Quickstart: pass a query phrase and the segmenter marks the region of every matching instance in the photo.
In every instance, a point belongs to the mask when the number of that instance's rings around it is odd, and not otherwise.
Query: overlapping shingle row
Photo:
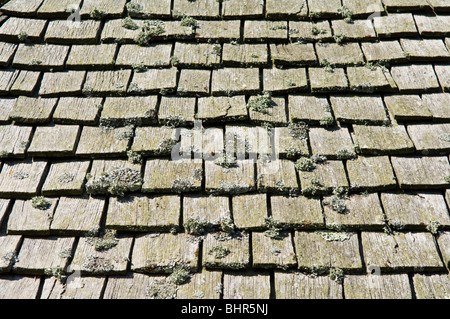
[[[100,1],[10,0],[0,8],[0,247],[0,297],[7,298],[388,298],[444,298],[449,296],[450,238],[450,65],[450,4],[438,0],[328,1],[222,0],[166,0]]]

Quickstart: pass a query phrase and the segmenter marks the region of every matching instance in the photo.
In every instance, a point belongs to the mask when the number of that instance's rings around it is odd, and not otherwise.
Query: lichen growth
[[[310,158],[302,157],[296,161],[295,165],[296,169],[300,171],[307,172],[312,171],[315,167],[314,163],[313,162]]]
[[[135,40],[139,45],[144,46],[149,44],[152,39],[164,33],[165,32],[164,23],[163,21],[159,20],[153,20],[151,21],[146,21],[144,22],[140,32],[135,39]]]
[[[215,246],[208,250],[208,255],[212,255],[215,259],[220,259],[224,258],[230,254],[231,252],[229,248],[221,246]]]
[[[325,71],[329,73],[334,73],[334,67],[329,60],[324,58],[320,62],[320,66],[324,68]]]
[[[115,167],[103,173],[98,177],[93,179],[89,179],[86,185],[86,191],[90,194],[103,194],[108,193],[114,196],[124,196],[124,193],[127,192],[137,191],[141,188],[143,181],[141,177],[141,173],[135,169],[120,167]]]
[[[234,234],[235,230],[235,226],[233,220],[230,218],[221,218],[220,221],[220,229],[224,232],[228,234]]]
[[[442,226],[440,222],[438,221],[431,221],[429,225],[427,226],[427,230],[431,232],[433,235],[437,235],[440,227]]]
[[[181,21],[180,25],[183,26],[189,27],[196,28],[198,24],[197,25],[197,20],[195,18],[188,16],[184,16],[181,20]]]
[[[437,137],[441,140],[446,142],[450,142],[450,133],[444,133],[442,134],[441,134]]]
[[[333,267],[334,268],[330,268],[329,274],[329,278],[334,281],[340,284],[343,282],[344,276],[344,272],[342,269]]]
[[[155,299],[174,299],[176,295],[177,289],[177,288],[176,284],[175,284],[164,278],[165,279],[156,279],[151,282],[146,288],[145,291],[145,295],[148,297]]]
[[[43,271],[45,275],[55,277],[58,281],[62,282],[67,278],[65,270],[61,266],[57,266],[55,267],[47,268]]]
[[[133,69],[136,73],[142,73],[148,70],[148,68],[142,63],[135,63],[131,65]]]
[[[288,126],[289,135],[295,138],[302,139],[307,139],[308,137],[308,133],[309,129],[308,125],[304,122],[298,122],[294,123],[289,123]]]
[[[323,193],[323,186],[319,180],[315,178],[312,178],[309,185],[302,189],[302,193],[304,196],[311,197],[318,196],[322,191]]]
[[[311,29],[312,34],[318,36],[316,35],[321,35],[326,33],[326,30],[322,28],[317,27],[317,25],[313,24],[312,28]]]
[[[143,9],[142,5],[139,4],[131,1],[132,2],[127,3],[126,6],[128,13],[133,15],[134,14],[141,12]]]
[[[122,20],[122,27],[131,30],[135,30],[139,29],[139,26],[129,17],[127,17]]]
[[[348,212],[345,202],[345,201],[348,197],[348,192],[347,188],[343,187],[338,187],[333,190],[333,196],[331,196],[330,200],[324,201],[323,200],[324,205],[330,205],[331,209],[340,214],[344,214]]]
[[[201,219],[199,216],[195,216],[197,217],[190,217],[185,220],[183,224],[185,231],[189,234],[196,236],[200,236],[206,233],[212,226],[212,225],[209,221]]]
[[[320,119],[319,124],[322,126],[328,126],[326,127],[333,126],[335,123],[334,118],[330,115],[329,116],[325,116]]]
[[[94,19],[99,20],[103,19],[106,15],[107,14],[106,11],[98,9],[99,8],[93,8],[90,12],[90,17]]]
[[[186,282],[190,277],[190,270],[189,266],[181,264],[177,264],[172,268],[171,273],[167,278],[167,280],[171,283],[178,285],[180,285]]]
[[[450,183],[450,173],[448,176],[447,174],[444,178],[444,180],[446,183]]]
[[[353,12],[347,7],[346,6],[342,6],[342,7],[338,9],[338,13],[343,17],[345,22],[350,23],[353,21],[352,16],[353,16]]]
[[[268,92],[263,92],[263,94],[255,97],[251,97],[248,102],[247,107],[251,109],[256,112],[261,112],[259,113],[267,114],[269,113],[269,109],[273,107],[274,103],[272,99],[271,94]]]
[[[337,44],[342,45],[344,41],[345,37],[345,34],[341,33],[338,33],[333,36],[334,39]]]
[[[88,256],[86,261],[83,263],[81,267],[85,270],[89,271],[90,272],[99,274],[109,272],[113,270],[114,266],[109,259],[95,255],[92,255]]]
[[[110,249],[114,247],[118,244],[119,240],[116,238],[116,234],[115,231],[107,229],[102,236],[93,236],[89,234],[86,238],[87,243],[94,247],[95,251],[105,251]]]
[[[46,210],[50,208],[51,204],[51,202],[42,196],[36,196],[31,199],[31,204],[33,208],[41,210]]]
[[[230,154],[227,152],[222,152],[220,156],[214,161],[215,164],[227,169],[234,167],[238,166],[237,165],[236,157],[235,156]]]
[[[350,239],[351,238],[351,234],[346,232],[339,231],[323,230],[317,230],[319,231],[315,231],[315,233],[325,240],[328,241],[345,241]]]
[[[128,161],[133,164],[138,164],[143,162],[143,158],[142,155],[137,152],[136,152],[132,150],[128,150],[127,153]]]
[[[29,174],[25,172],[21,171],[16,171],[15,173],[14,171],[12,175],[11,175],[13,179],[19,180],[23,180],[24,179],[29,178]]]
[[[3,255],[1,259],[4,264],[5,264],[7,268],[11,267],[17,260],[17,253],[14,249],[13,251],[8,252]]]
[[[346,149],[341,149],[336,152],[336,158],[340,160],[353,159],[357,156],[356,155],[353,151],[350,151]]]
[[[274,239],[279,239],[280,237],[280,232],[282,229],[279,221],[270,216],[265,218],[264,219],[265,226],[268,228],[264,233],[265,236]]]
[[[23,31],[20,31],[17,36],[19,41],[24,42],[28,41],[29,40],[29,36],[28,36],[27,32]]]

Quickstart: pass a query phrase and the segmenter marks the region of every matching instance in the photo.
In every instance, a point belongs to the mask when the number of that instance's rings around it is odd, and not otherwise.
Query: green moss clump
[[[345,241],[350,239],[351,238],[351,234],[346,232],[339,231],[321,230],[320,231],[316,231],[315,233],[327,241]]]
[[[90,13],[90,17],[94,19],[99,20],[103,19],[106,15],[107,14],[104,10],[96,9],[98,8],[93,8]]]
[[[55,266],[57,267],[47,268],[43,271],[45,275],[54,277],[58,279],[58,281],[62,282],[67,278],[65,270],[60,266]]]
[[[288,129],[290,136],[300,139],[307,139],[308,137],[308,133],[309,129],[308,125],[304,122],[300,122],[296,123],[289,123],[288,128]]]
[[[346,149],[341,149],[337,151],[336,154],[337,159],[343,160],[348,159],[354,159],[356,156],[357,155],[353,152]]]
[[[46,210],[50,208],[51,204],[52,203],[42,196],[36,196],[31,199],[31,203],[32,207],[41,210]]]
[[[176,295],[177,288],[176,284],[173,283],[168,280],[162,279],[155,279],[147,286],[145,292],[146,296],[155,299],[174,299]]]
[[[320,62],[321,67],[323,67],[325,71],[329,73],[333,73],[334,71],[334,66],[332,66],[331,62],[328,62],[330,61],[326,59],[322,59]]]
[[[208,255],[210,255],[214,256],[215,259],[220,259],[224,258],[230,254],[231,252],[229,248],[220,246],[215,246],[208,250]]]
[[[312,171],[315,167],[314,163],[313,162],[310,158],[302,157],[296,161],[295,166],[297,170],[302,171]]]
[[[186,282],[190,277],[190,270],[189,266],[180,264],[177,264],[172,270],[171,274],[167,277],[168,281],[177,285],[180,285]]]
[[[319,35],[327,33],[325,32],[327,31],[321,28],[319,28],[315,25],[313,25],[311,31],[313,35]]]
[[[322,126],[328,126],[326,127],[333,126],[335,123],[334,119],[331,115],[329,116],[325,116],[321,118],[319,124]]]
[[[273,107],[274,103],[272,99],[271,94],[268,92],[263,92],[263,94],[255,97],[251,97],[248,102],[247,107],[252,109],[254,111],[266,114],[268,114],[268,110],[272,107]]]
[[[110,230],[106,230],[103,235],[104,236],[99,236],[97,237],[93,236],[87,237],[87,242],[91,245],[93,246],[96,251],[103,251],[108,250],[114,247],[118,244],[118,240],[114,231]]]
[[[437,235],[438,233],[439,228],[442,226],[440,222],[436,221],[431,221],[429,225],[427,226],[427,230],[431,232],[433,235]]]
[[[131,65],[134,71],[138,73],[141,73],[147,71],[147,67],[142,63],[134,63]]]
[[[317,178],[312,178],[310,181],[310,185],[309,185],[302,189],[302,193],[304,196],[311,197],[317,196],[323,191],[323,187],[319,180],[315,179]]]
[[[118,167],[114,167],[108,171],[104,172],[98,177],[94,179],[90,179],[86,184],[86,191],[90,194],[104,194],[108,193],[114,196],[124,196],[124,193],[127,192],[137,191],[141,188],[143,181],[141,177],[141,173],[138,171],[130,168]]]
[[[345,35],[342,33],[338,33],[340,34],[335,34],[333,37],[336,43],[340,45],[342,45],[345,38]]]
[[[75,177],[76,176],[72,173],[70,173],[66,172],[57,177],[58,182],[64,184],[69,183],[73,181]]]
[[[139,28],[137,24],[129,17],[127,17],[122,20],[122,27],[131,30],[137,30]]]
[[[186,16],[184,16],[181,20],[181,21],[180,25],[189,27],[196,28],[198,24],[197,25],[197,20],[192,17]]]
[[[141,12],[143,9],[142,5],[139,4],[131,1],[132,2],[127,3],[126,6],[128,13],[133,15],[134,14]]]
[[[331,268],[329,272],[329,278],[334,281],[340,284],[343,282],[344,276],[344,272],[342,269],[338,268]]]
[[[187,233],[196,236],[200,236],[207,232],[211,227],[211,223],[205,220],[203,220],[199,217],[198,216],[194,217],[191,217],[187,218],[183,224],[184,227]]]
[[[222,218],[220,221],[220,227],[222,231],[228,234],[233,234],[235,231],[235,226],[233,220],[230,218]]]
[[[279,239],[280,237],[281,226],[279,222],[280,221],[275,220],[271,215],[270,217],[266,217],[264,220],[266,227],[268,228],[264,233],[265,236],[274,239]]]
[[[24,31],[20,31],[17,36],[19,41],[24,42],[28,41],[29,37],[27,33]]]
[[[342,6],[342,7],[338,9],[338,13],[343,17],[345,22],[350,23],[353,21],[352,16],[353,16],[353,12],[347,7],[346,6]]]
[[[164,22],[160,20],[155,20],[151,21],[146,21],[144,22],[140,32],[135,39],[135,42],[142,46],[148,45],[152,39],[164,33],[165,31],[164,26]]]
[[[134,150],[129,150],[128,152],[127,150],[128,161],[133,164],[138,164],[143,162],[143,158],[141,154],[138,153],[133,151]]]

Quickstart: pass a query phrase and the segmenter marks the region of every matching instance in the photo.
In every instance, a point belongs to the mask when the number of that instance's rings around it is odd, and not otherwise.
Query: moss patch
[[[137,191],[141,188],[143,181],[141,177],[141,173],[139,171],[129,168],[117,167],[112,168],[112,169],[102,173],[99,177],[94,179],[90,179],[86,184],[86,191],[90,194],[101,194],[108,193],[114,196],[124,196],[124,193],[127,192]]]
[[[122,27],[131,30],[137,30],[139,28],[137,24],[129,17],[127,17],[122,20]]]
[[[139,45],[143,46],[148,45],[151,40],[156,37],[164,33],[165,32],[164,23],[163,21],[159,20],[154,20],[150,21],[146,21],[144,22],[140,32],[135,39],[135,40]]]
[[[345,241],[350,239],[351,238],[351,234],[346,232],[341,232],[326,230],[322,230],[320,231],[316,231],[315,233],[327,241]]]
[[[231,252],[229,248],[220,246],[215,246],[210,249],[209,248],[208,254],[214,256],[215,259],[220,259],[224,258],[230,254]]]
[[[250,98],[248,102],[247,107],[252,109],[253,111],[258,112],[265,114],[269,114],[269,109],[273,107],[274,105],[271,95],[269,92],[263,92],[263,94],[255,97]]]
[[[203,235],[205,233],[212,227],[211,223],[205,220],[202,220],[200,217],[196,216],[198,217],[187,218],[183,224],[184,229],[185,228],[186,232],[192,235],[197,236]]]
[[[47,210],[51,205],[50,201],[49,201],[45,198],[42,196],[36,196],[31,199],[31,203],[32,207],[41,210]]]

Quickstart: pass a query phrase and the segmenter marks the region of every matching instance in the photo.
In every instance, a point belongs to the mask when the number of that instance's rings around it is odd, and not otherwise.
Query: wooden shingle
[[[149,232],[166,231],[179,228],[180,211],[181,203],[179,196],[158,196],[152,197],[141,195],[134,195],[123,198],[118,198],[114,197],[110,198],[106,221],[106,227],[110,229],[129,231],[145,231]]]
[[[368,194],[353,194],[339,201],[339,197],[337,203],[333,203],[333,197],[327,197],[323,199],[325,219],[327,227],[331,229],[358,230],[362,229],[367,230],[381,230],[384,226],[383,217],[383,212],[379,198],[377,193],[372,193]],[[337,211],[339,206],[334,206],[341,203],[345,204],[345,209],[343,212]]]
[[[323,18],[334,17],[338,16],[338,11],[337,11],[341,6],[341,1],[335,0],[330,1],[328,0],[318,0],[314,1],[308,1],[309,16],[312,17],[317,18],[321,17]]]
[[[271,144],[272,151],[274,151],[281,158],[295,159],[301,156],[309,156],[309,150],[306,136],[299,136],[294,133],[292,128],[286,127],[276,127],[272,132],[274,140]]]
[[[50,227],[55,209],[58,201],[57,199],[47,199],[48,203],[49,203],[45,210],[33,207],[31,200],[16,200],[10,214],[8,222],[8,234],[19,234],[36,236],[35,235],[50,235]]]
[[[400,92],[403,93],[421,92],[425,93],[426,92],[435,91],[439,89],[439,84],[433,69],[432,65],[422,64],[416,64],[412,65],[408,65],[394,66],[391,69],[391,74],[395,81],[397,85]]]
[[[16,80],[20,72],[19,70],[7,69],[5,69],[0,71],[0,95],[8,95],[10,92],[11,88]]]
[[[444,262],[447,267],[450,265],[450,232],[446,231],[441,233],[440,234],[437,240],[443,259]]]
[[[160,102],[158,113],[158,119],[161,124],[176,126],[185,125],[192,125],[194,121],[195,113],[196,98],[192,97],[175,97],[163,96]]]
[[[50,121],[50,118],[56,104],[57,100],[56,98],[33,98],[21,96],[17,100],[12,110],[9,115],[10,119],[16,122],[21,123],[32,123],[41,124]]]
[[[60,124],[72,124],[89,125],[93,125],[97,123],[102,106],[102,98],[91,98],[69,97],[61,97],[58,101],[56,108],[53,114],[53,122]]]
[[[207,17],[211,18],[218,17],[220,13],[219,8],[219,3],[211,3],[206,0],[188,1],[178,0],[174,0],[173,6],[173,10],[172,12],[173,16],[180,16],[178,17],[187,16],[203,18]]]
[[[217,41],[227,41],[238,40],[240,37],[240,31],[241,27],[240,20],[220,20],[216,21],[208,20],[199,20],[195,29],[195,38],[199,40],[206,41],[213,39]],[[184,1],[180,0],[178,1]]]
[[[258,69],[252,68],[222,68],[217,70],[213,70],[212,77],[212,86],[211,91],[213,95],[227,95],[237,93],[242,94],[246,94],[258,92],[260,88],[259,75]]]
[[[224,239],[212,233],[207,234],[203,243],[202,265],[209,269],[221,268],[222,269],[230,269],[235,270],[248,268],[250,265],[250,235],[247,233],[241,233],[238,235],[227,237]]]
[[[260,229],[264,228],[265,225],[264,220],[268,217],[267,208],[267,199],[265,194],[241,194],[243,195],[233,196],[232,198],[233,220],[237,228],[242,229],[247,229],[251,230]]]
[[[409,281],[407,274],[396,274],[394,275],[350,275],[345,278],[344,283],[344,290],[346,298],[351,299],[412,299],[412,294]]]
[[[10,17],[0,28],[0,39],[5,40],[9,42],[21,42],[22,36],[19,37],[19,35],[26,35],[27,40],[33,43],[38,43],[43,35],[44,29],[47,23],[45,20],[35,19],[27,19],[15,17]]]
[[[450,284],[450,280],[448,276],[440,274],[431,275],[419,274],[415,274],[413,278],[414,289],[415,293],[417,299],[444,299],[449,298],[450,294],[450,289],[449,291]]]
[[[114,58],[116,53],[117,45],[115,44],[103,44],[101,45],[73,45],[68,56],[66,63],[67,68],[72,69],[108,69],[113,68],[114,64]]]
[[[150,69],[144,72],[134,73],[133,77],[128,90],[129,93],[138,94],[161,93],[164,95],[175,91],[177,84],[177,74],[178,72],[176,68],[170,68],[168,69]]]
[[[80,239],[74,254],[71,264],[71,270],[79,270],[83,274],[97,275],[106,274],[125,274],[128,266],[133,238],[121,236],[115,238],[116,242],[116,245],[108,249],[102,250],[95,249],[95,243],[92,242],[92,238],[86,237]]]
[[[421,61],[425,62],[432,61],[444,61],[450,59],[450,54],[447,49],[444,43],[441,39],[400,39],[400,43],[405,53],[411,61]]]
[[[368,189],[372,190],[389,189],[395,188],[397,184],[395,178],[388,156],[364,157],[359,156],[356,160],[346,161],[347,169],[351,187],[357,189]]]
[[[400,12],[405,11],[416,11],[429,6],[428,2],[425,0],[411,0],[413,1],[407,0],[383,0],[383,3],[389,12],[394,11]]]
[[[381,193],[381,199],[386,216],[390,223],[395,226],[403,227],[410,230],[420,230],[425,231],[431,224],[436,222],[445,227],[450,224],[450,219],[448,215],[444,198],[441,194],[433,193],[420,193],[412,194],[408,193],[404,194],[390,193]]]
[[[212,226],[219,227],[222,221],[227,219],[231,219],[229,203],[228,197],[224,196],[203,196],[193,195],[191,196],[185,196],[183,200],[183,221],[187,221],[189,219],[198,219],[206,222]]]
[[[125,155],[130,139],[133,134],[132,128],[128,127],[114,128],[96,127],[84,126],[82,130],[76,151],[76,155],[93,157],[100,156]]]
[[[358,242],[358,237],[356,233],[337,232],[329,231],[303,232],[296,231],[294,240],[299,269],[304,270],[308,270],[338,268],[348,271],[361,269],[362,265]]]
[[[431,157],[391,157],[392,164],[401,189],[414,189],[426,187],[429,188],[448,187],[448,183],[445,179],[446,176],[450,175],[450,166],[448,162],[448,158],[445,156]]]
[[[257,111],[250,107],[249,110],[249,116],[252,121],[259,124],[269,123],[275,125],[282,125],[287,123],[286,101],[284,97],[275,97],[270,99],[272,102],[269,108],[264,112]],[[258,97],[256,96],[250,96],[249,101]]]
[[[352,13],[352,17],[369,17],[373,14],[381,14],[385,12],[384,8],[381,2],[375,2],[371,0],[343,0],[342,2],[343,6],[349,9]]]
[[[370,266],[376,266],[380,268],[382,272],[397,270],[408,270],[420,269],[426,271],[442,269],[443,265],[439,257],[438,253],[434,244],[432,235],[428,233],[398,233],[394,235],[390,235],[380,232],[362,232],[361,236],[365,262]]]
[[[271,290],[270,287],[270,275],[267,273],[247,274],[230,273],[225,273],[223,280],[223,294],[224,298],[228,300],[233,299],[256,299],[260,300],[269,299]]]
[[[407,62],[408,60],[399,42],[392,40],[387,41],[373,42],[367,42],[361,43],[361,47],[367,61],[369,62],[376,63],[376,62],[383,63],[381,62],[396,63]]]
[[[68,156],[73,155],[76,145],[75,146],[80,130],[79,126],[71,125],[60,125],[58,124],[53,126],[41,126],[36,128],[33,138],[27,152],[31,156],[37,157],[48,156]]]
[[[46,161],[23,161],[19,162],[8,162],[4,163],[0,176],[0,194],[4,196],[11,196],[15,197],[36,195],[40,187],[44,173],[46,169],[47,163]]]
[[[253,268],[265,268],[269,269],[274,268],[285,269],[297,266],[296,256],[294,252],[292,237],[291,233],[282,231],[277,238],[270,238],[263,232],[252,232],[252,244],[253,264]]]
[[[450,28],[450,24],[447,16],[432,16],[417,14],[415,14],[414,17],[417,27],[421,36],[426,37],[442,37],[448,35]]]
[[[332,71],[334,72],[327,72],[324,68],[309,68],[309,76],[311,89],[312,93],[318,93],[337,92],[346,91],[349,87],[348,81],[345,72],[343,68],[337,68]]]
[[[219,299],[221,295],[222,281],[222,276],[223,276],[221,271],[214,271],[203,269],[202,272],[196,273],[192,275],[188,282],[184,284],[177,287],[176,298],[181,299]]]
[[[276,94],[283,93],[302,91],[308,89],[308,83],[306,75],[306,69],[302,68],[302,69],[295,68],[287,69],[283,69],[273,68],[271,69],[263,69],[263,87],[265,92],[271,92]]]
[[[309,21],[289,21],[289,38],[293,40],[300,40],[309,42],[324,41],[328,41],[332,40],[332,32],[330,24],[328,20],[317,20],[313,22]]]
[[[5,236],[0,236],[0,256],[2,257],[0,260],[0,273],[9,272],[10,268],[12,265],[18,251],[20,240],[21,242],[21,236],[11,235]]]
[[[91,18],[95,18],[94,14],[96,10],[101,17],[117,17],[121,16],[124,12],[125,8],[126,0],[84,0],[80,11],[80,15],[85,18],[90,16]]]
[[[333,20],[331,24],[334,34],[343,34],[346,41],[372,41],[377,38],[374,29],[373,25],[371,20],[367,19],[368,20],[357,20],[353,21],[350,24],[343,20]]]
[[[393,79],[388,71],[378,67],[373,68],[369,69],[368,67],[348,67],[347,72],[350,88],[352,91],[360,93],[387,92],[395,91],[397,87]]]
[[[136,236],[132,256],[133,263],[130,268],[134,271],[155,273],[168,272],[177,264],[186,265],[192,270],[197,270],[198,264],[199,245],[198,241],[191,240],[191,236],[184,234],[173,234],[167,233],[155,234],[151,233],[149,234]]]
[[[41,18],[67,18],[71,14],[71,10],[75,10],[75,9],[80,7],[81,1],[79,0],[44,0],[44,1],[37,11],[37,16]]]
[[[450,67],[449,69],[448,65],[435,65],[435,71],[437,76],[439,80],[439,82],[442,88],[445,92],[450,92],[450,79],[449,81],[450,73]]]
[[[205,161],[205,189],[207,193],[230,194],[237,194],[249,192],[255,189],[255,174],[253,161],[249,160],[241,160],[237,162],[236,166],[225,169],[211,161]]]
[[[210,91],[210,86],[211,70],[186,69],[182,69],[180,73],[177,90],[178,95],[201,96],[209,95]]]
[[[170,65],[170,57],[172,48],[172,44],[153,44],[148,46],[130,45],[123,45],[121,46],[115,62],[116,66],[121,67],[127,67],[125,68],[135,67],[135,65],[141,65],[145,67],[165,67]]]
[[[172,64],[176,63],[176,65],[184,68],[201,67],[215,67],[220,65],[221,61],[221,48],[219,44],[201,43],[191,43],[177,42],[173,53]]]
[[[224,97],[226,96],[208,97],[203,97],[198,99],[198,102],[196,118],[205,122],[212,122],[235,121],[244,120],[248,118],[248,112],[245,100],[245,96],[239,95],[240,96]]]
[[[79,21],[63,20],[54,20],[49,22],[45,36],[45,40],[47,43],[58,44],[96,44],[99,34],[101,25],[100,21],[89,19]]]
[[[222,3],[222,16],[226,18],[255,18],[262,17],[264,8],[263,4],[258,0],[230,0]]]
[[[40,297],[42,299],[100,299],[103,288],[107,278],[95,277],[83,277],[79,276],[74,278],[70,277],[64,284],[59,281],[58,278],[52,277],[45,279]]]
[[[132,71],[130,70],[115,70],[113,71],[91,71],[87,72],[86,79],[84,83],[83,89],[83,93],[88,96],[93,95],[103,94],[118,95],[126,94],[129,81]]]
[[[429,109],[432,115],[434,120],[439,121],[446,121],[450,116],[450,93],[440,93],[436,94],[422,94],[422,101],[425,108]]]
[[[333,189],[339,187],[349,187],[348,183],[345,170],[344,165],[342,161],[328,161],[316,166],[314,170],[310,172],[306,172],[300,171],[299,176],[302,192],[306,196],[314,196],[319,195],[322,193],[329,192]]]
[[[135,136],[131,148],[132,151],[144,155],[170,155],[178,140],[177,131],[176,129],[169,127],[138,127],[135,132]]]
[[[25,152],[30,140],[32,128],[25,126],[17,126],[0,126],[0,151],[2,158],[13,157],[25,157]]]
[[[342,45],[335,43],[322,43],[316,45],[316,49],[319,62],[328,61],[332,65],[338,66],[351,65],[362,65],[364,62],[363,54],[360,47],[358,43],[347,43]]]
[[[5,42],[1,42],[0,45],[0,66],[5,67],[7,67],[11,62],[14,56],[16,50],[18,46],[17,44],[9,43]]]
[[[52,163],[45,181],[42,188],[42,194],[46,196],[61,195],[81,195],[83,192],[85,179],[90,163],[89,161],[75,161],[56,162]]]
[[[72,254],[75,238],[69,237],[62,237],[58,238],[51,236],[53,237],[37,238],[32,237],[24,239],[22,246],[18,255],[18,259],[14,265],[12,270],[16,273],[38,275],[42,275],[47,271],[52,272],[62,269],[64,270],[68,264],[68,257]]]
[[[450,124],[418,124],[416,125],[408,125],[407,130],[410,137],[414,144],[417,151],[428,154],[428,153],[447,154],[450,150]]]
[[[106,126],[139,125],[137,126],[153,124],[156,122],[156,116],[157,96],[148,96],[144,97],[107,97],[104,102],[100,118],[100,124]],[[124,110],[126,105],[126,112]]]
[[[288,38],[288,27],[286,21],[279,21],[257,20],[246,20],[244,27],[244,40],[247,41],[258,42],[265,41],[269,40],[274,41],[284,40]]]
[[[412,13],[399,13],[397,14],[391,14],[384,16],[375,16],[373,20],[373,24],[378,36],[381,38],[394,38],[401,37],[414,36],[418,34],[418,32],[414,20]]]
[[[270,19],[276,19],[285,18],[294,19],[302,17],[307,17],[308,11],[307,1],[305,0],[300,1],[292,0],[280,2],[276,0],[268,0],[266,4],[266,17]]]
[[[322,227],[324,226],[324,222],[322,214],[322,208],[320,202],[321,200],[308,198],[303,196],[295,197],[275,196],[271,196],[271,216],[281,225],[289,229],[306,229]]]
[[[63,72],[48,72],[44,73],[39,92],[39,95],[43,97],[56,97],[71,95],[79,95],[82,91],[82,87],[86,72],[84,71],[65,71]]]
[[[298,273],[275,272],[275,294],[277,299],[341,299],[343,292],[342,285],[332,280],[327,276],[310,276]]]
[[[374,95],[376,96],[331,96],[330,100],[336,120],[343,122],[358,123],[369,123],[382,124],[386,119],[386,114],[381,96]]]
[[[199,191],[201,188],[203,177],[202,161],[196,160],[185,159],[179,160],[154,159],[148,159],[145,166],[144,183],[141,190],[144,192],[174,192],[179,193]]]
[[[314,65],[317,63],[317,59],[313,44],[309,43],[303,44],[292,43],[294,44],[269,44],[272,62],[276,65],[305,66]]]
[[[57,208],[54,213],[51,225],[51,229],[52,233],[57,233],[66,235],[70,234],[75,235],[82,235],[87,233],[93,229],[98,229],[100,226],[100,222],[103,212],[103,208],[106,200],[98,198],[85,196],[83,197],[62,197],[59,199]]]
[[[297,181],[294,162],[289,160],[279,159],[281,160],[269,161],[258,160],[257,165],[257,187],[260,192],[286,193],[298,191],[299,187]]]
[[[352,153],[353,151],[353,143],[347,128],[345,127],[337,127],[328,130],[323,128],[311,128],[309,131],[309,135],[312,152],[314,154],[318,154],[332,158],[337,158],[339,153],[343,152]]]
[[[26,70],[21,70],[16,79],[13,85],[11,86],[10,93],[14,95],[32,96],[38,84],[41,74],[41,72],[30,71]]]
[[[404,154],[414,152],[414,145],[407,133],[405,127],[401,125],[391,126],[377,126],[357,125],[353,125],[353,138],[358,148],[357,152],[368,155],[377,155]]]
[[[33,15],[37,10],[40,6],[42,4],[43,0],[12,0],[14,1],[9,1],[9,2],[2,6],[1,11],[2,12],[6,14],[19,15]]]
[[[171,13],[171,0],[165,0],[161,1],[157,0],[135,0],[131,2],[137,5],[137,9],[128,9],[127,5],[127,12],[131,17],[154,18],[170,17]]]
[[[37,298],[41,280],[39,277],[24,277],[15,275],[10,277],[0,277],[0,299],[33,299]]]
[[[384,101],[389,112],[393,116],[395,120],[426,120],[432,118],[432,114],[428,108],[423,103],[420,96],[407,94],[408,95],[390,95],[384,97]]]
[[[228,66],[243,66],[247,67],[254,66],[254,67],[261,66],[266,66],[268,63],[268,46],[265,44],[233,44],[225,43],[223,46],[222,57],[222,61],[223,65]]]
[[[0,98],[0,110],[1,108],[0,117],[0,123],[5,124],[5,123],[9,123],[10,115],[17,102],[17,98]]]
[[[303,122],[320,123],[320,121],[329,118],[333,119],[331,112],[331,108],[328,101],[327,97],[317,96],[295,95],[288,95],[288,104],[289,122]]]

